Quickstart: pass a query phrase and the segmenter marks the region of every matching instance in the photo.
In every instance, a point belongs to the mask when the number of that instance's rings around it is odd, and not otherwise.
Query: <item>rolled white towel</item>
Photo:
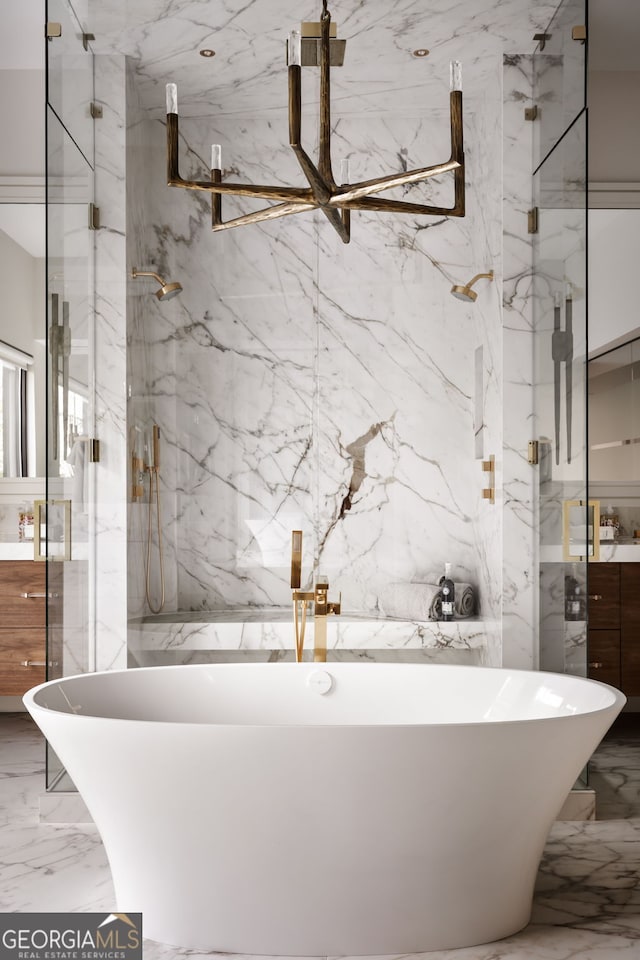
[[[434,618],[432,610],[441,596],[440,588],[434,584],[421,583],[391,582],[381,589],[379,597],[379,603],[385,616],[407,620],[424,621]]]

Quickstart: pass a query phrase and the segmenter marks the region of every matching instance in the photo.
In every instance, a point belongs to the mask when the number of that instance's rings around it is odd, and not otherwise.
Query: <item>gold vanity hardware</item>
[[[528,464],[535,465],[539,464],[539,441],[535,440],[528,442]]]
[[[36,667],[49,666],[51,667],[59,665],[57,661],[26,660],[25,661],[21,661],[20,665],[25,668],[32,667]]]
[[[599,601],[603,599],[603,596],[599,594],[589,594],[587,599],[594,601]]]
[[[58,594],[54,593],[38,592],[24,592],[20,594],[20,598],[27,599],[54,599],[58,597]]]
[[[563,561],[568,562],[595,562],[599,560],[600,544],[598,532],[600,525],[600,500],[583,500],[565,500],[562,505],[563,519]],[[585,549],[579,553],[572,553],[572,549],[570,523],[572,510],[578,510],[578,525],[585,527],[585,535],[582,542],[578,542],[577,546]],[[589,530],[593,531],[589,538]]]
[[[589,668],[594,669],[598,669],[603,667],[604,663],[601,661],[590,661],[588,664]]]
[[[71,560],[72,545],[71,540],[71,500],[34,500],[34,561],[62,562]],[[48,521],[48,510],[61,507],[63,512],[62,526],[63,539],[55,541],[49,539],[49,535],[52,525]],[[59,547],[59,552],[49,549],[49,545]],[[43,545],[46,552],[42,552]],[[43,533],[43,526],[46,532]],[[43,520],[43,516],[47,519]]]

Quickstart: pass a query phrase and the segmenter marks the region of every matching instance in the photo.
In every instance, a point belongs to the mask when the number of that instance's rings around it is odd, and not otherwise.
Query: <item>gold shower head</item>
[[[182,285],[178,282],[173,282],[167,283],[156,273],[152,271],[138,271],[134,266],[131,273],[132,278],[144,277],[149,276],[155,278],[161,287],[155,292],[155,296],[161,301],[168,300],[174,297],[183,290]]]
[[[476,281],[482,278],[486,278],[492,280],[494,276],[494,271],[492,270],[487,273],[478,273],[467,285],[454,285],[451,289],[451,294],[458,299],[467,302],[474,302],[477,298],[477,293],[471,289],[471,288]]]

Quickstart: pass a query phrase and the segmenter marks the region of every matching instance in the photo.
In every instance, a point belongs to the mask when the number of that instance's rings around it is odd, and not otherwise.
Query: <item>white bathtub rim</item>
[[[554,672],[451,664],[390,664],[354,662],[321,664],[306,662],[299,664],[286,663],[258,664],[225,663],[215,664],[191,664],[127,668],[76,674],[46,681],[33,687],[24,694],[22,700],[31,715],[40,712],[72,717],[76,720],[136,724],[150,724],[160,727],[177,724],[181,727],[207,727],[226,729],[327,729],[434,729],[452,728],[459,729],[550,722],[596,716],[616,710],[616,715],[621,711],[627,701],[626,695],[616,688],[599,680]],[[546,676],[563,681],[570,680],[597,686],[606,690],[611,698],[610,702],[592,709],[583,709],[573,714],[557,714],[541,717],[501,718],[497,720],[478,719],[460,722],[451,721],[411,723],[386,723],[346,722],[332,723],[298,722],[293,719],[284,723],[264,722],[249,723],[227,722],[223,720],[191,720],[114,717],[104,716],[98,713],[75,713],[54,708],[38,703],[36,698],[43,690],[87,677],[128,675],[143,672],[201,670],[213,669],[216,673],[239,667],[243,672],[255,669],[276,671],[282,668],[338,670],[354,667],[367,670],[375,670],[381,666],[387,666],[421,670],[476,671],[522,675],[534,677]]]

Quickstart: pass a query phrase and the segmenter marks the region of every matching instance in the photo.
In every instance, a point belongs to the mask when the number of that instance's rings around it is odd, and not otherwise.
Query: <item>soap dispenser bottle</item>
[[[440,580],[439,584],[442,597],[441,603],[442,609],[442,621],[448,621],[453,620],[454,611],[455,587],[450,575],[451,563],[445,563],[445,574]]]

